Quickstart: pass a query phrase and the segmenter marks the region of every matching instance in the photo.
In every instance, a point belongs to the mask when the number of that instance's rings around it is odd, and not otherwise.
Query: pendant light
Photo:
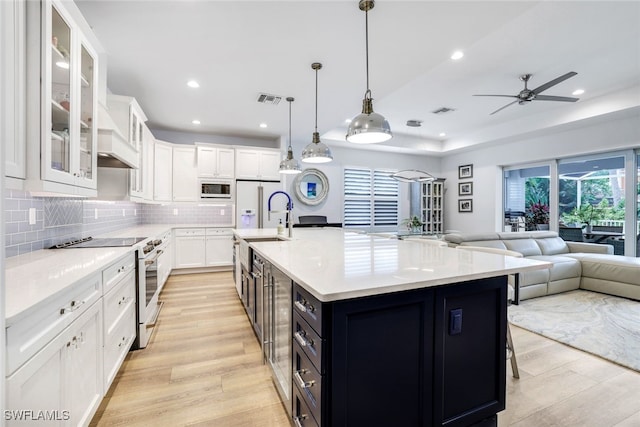
[[[311,65],[311,67],[316,73],[316,84],[315,107],[315,130],[312,137],[312,142],[305,147],[302,153],[301,160],[306,163],[324,163],[332,161],[333,158],[330,150],[328,146],[320,141],[319,134],[317,130],[318,102],[318,70],[322,68],[322,64],[316,62]]]
[[[279,169],[279,173],[284,174],[297,174],[301,173],[301,169],[298,161],[294,159],[293,154],[291,143],[291,104],[295,99],[292,97],[287,97],[286,99],[289,103],[289,142],[287,154],[287,157],[280,162]]]
[[[346,140],[353,143],[364,144],[377,143],[387,141],[393,137],[388,121],[381,115],[374,112],[372,102],[371,91],[369,87],[369,69],[368,46],[368,11],[374,8],[374,0],[359,0],[359,9],[365,12],[366,52],[366,79],[367,89],[363,101],[362,113],[355,117],[350,124],[346,136]]]

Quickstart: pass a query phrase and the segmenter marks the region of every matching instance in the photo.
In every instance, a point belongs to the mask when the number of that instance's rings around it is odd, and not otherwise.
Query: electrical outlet
[[[98,210],[96,207],[94,210],[94,218],[97,219],[98,219]]]
[[[34,208],[29,208],[28,212],[29,220],[29,225],[35,225],[36,223],[36,209]]]
[[[220,215],[223,216],[225,215],[225,211],[224,209],[220,209]]]
[[[122,209],[122,216],[125,217],[126,216],[125,209]]]
[[[178,210],[179,209],[175,208],[173,210],[173,215],[176,216],[178,215]]]
[[[134,216],[137,216],[137,209],[134,209]]]

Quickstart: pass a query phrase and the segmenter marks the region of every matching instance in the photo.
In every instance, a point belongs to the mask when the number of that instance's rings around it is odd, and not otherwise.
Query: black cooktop
[[[133,237],[111,238],[97,238],[87,237],[89,238],[80,239],[67,242],[56,245],[49,249],[84,248],[119,247],[128,247],[147,239],[147,237]]]

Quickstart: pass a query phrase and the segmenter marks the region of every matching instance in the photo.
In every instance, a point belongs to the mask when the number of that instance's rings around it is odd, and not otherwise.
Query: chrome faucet
[[[270,195],[268,199],[268,219],[270,220],[271,213],[279,213],[286,212],[286,217],[285,219],[287,223],[288,233],[288,237],[291,238],[292,236],[292,228],[293,220],[292,216],[293,204],[291,196],[287,193],[283,191],[276,191]],[[287,198],[287,206],[285,211],[272,211],[271,206],[271,201],[273,197],[278,194],[284,194]]]

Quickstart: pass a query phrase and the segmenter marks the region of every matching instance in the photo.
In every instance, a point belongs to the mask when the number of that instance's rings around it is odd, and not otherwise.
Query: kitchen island
[[[496,414],[505,408],[506,358],[506,311],[507,275],[530,270],[548,268],[546,263],[429,245],[420,242],[389,239],[329,228],[294,230],[293,238],[280,241],[256,241],[250,243],[259,271],[254,271],[255,289],[263,288],[261,320],[259,336],[285,408],[291,413],[294,424],[308,426],[356,426],[367,425],[446,426],[496,425]],[[251,240],[250,230],[237,230],[236,238]],[[260,238],[266,237],[267,232],[259,231]]]

